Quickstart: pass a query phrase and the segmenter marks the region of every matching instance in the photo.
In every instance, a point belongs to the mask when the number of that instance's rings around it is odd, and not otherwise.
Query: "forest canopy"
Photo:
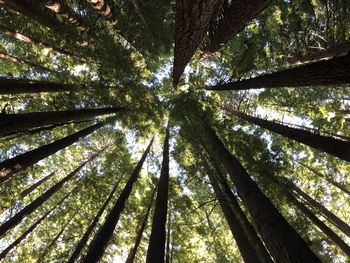
[[[130,0],[0,0],[0,262],[69,262],[224,263],[234,262],[257,263],[277,263],[350,262],[350,0]]]

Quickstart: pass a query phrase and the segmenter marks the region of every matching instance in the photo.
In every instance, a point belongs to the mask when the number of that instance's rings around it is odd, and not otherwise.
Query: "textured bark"
[[[306,217],[318,227],[328,238],[332,241],[349,257],[350,257],[350,247],[335,233],[326,225],[314,215],[312,211],[309,209],[302,203],[289,193],[288,192],[288,197],[290,201],[304,213]]]
[[[143,233],[146,228],[149,215],[153,202],[156,191],[157,188],[155,188],[152,194],[145,214],[142,221],[141,226],[137,234],[133,248],[130,250],[126,263],[133,263],[138,249],[140,243],[143,235]]]
[[[123,211],[126,202],[132,190],[134,184],[137,180],[143,164],[149,152],[154,139],[153,137],[148,146],[134,170],[119,197],[106,219],[96,236],[88,248],[88,251],[86,255],[82,260],[82,262],[87,263],[98,262],[103,255],[104,251],[107,246],[109,241],[118,222],[122,211]]]
[[[64,123],[67,123],[71,121],[80,121],[85,120],[99,116],[109,114],[118,113],[125,108],[119,107],[108,107],[110,108],[86,109],[81,109],[62,111],[39,112],[35,112],[12,114],[0,114],[0,137],[6,136],[12,133],[17,133],[25,131],[32,128]]]
[[[232,210],[216,178],[210,173],[208,175],[209,179],[223,212],[232,234],[235,240],[242,257],[245,263],[256,263],[263,262],[259,258],[257,253],[248,239],[244,231],[241,223]]]
[[[119,186],[121,180],[122,180],[123,176],[121,176],[114,187],[112,191],[105,201],[92,221],[82,237],[79,241],[73,252],[70,257],[67,263],[74,263],[78,258],[82,250],[87,243],[89,238],[93,232],[93,231],[96,227],[100,219],[100,218],[110,202]]]
[[[222,5],[224,1],[222,0],[195,0],[191,1],[181,0],[176,0],[176,12],[175,35],[174,61],[173,72],[173,82],[174,86],[177,86],[186,66],[187,65],[199,46],[208,28],[213,16]]]
[[[169,123],[166,130],[166,134],[163,147],[163,156],[161,172],[159,180],[154,212],[153,217],[152,227],[146,259],[146,263],[153,263],[155,262],[164,263],[165,257],[166,228],[167,213],[168,199],[169,177],[169,128],[170,130]]]
[[[350,190],[346,189],[345,186],[335,181],[335,180],[324,174],[319,172],[315,169],[305,164],[298,162],[300,164],[308,169],[316,175],[320,176],[322,178],[331,184],[339,189],[343,192],[350,196]]]
[[[15,174],[35,164],[41,160],[46,158],[55,153],[71,145],[90,134],[104,126],[107,122],[100,122],[96,124],[84,129],[80,131],[48,144],[27,152],[12,158],[4,161],[0,163],[0,183],[4,182],[10,178]]]
[[[304,130],[293,128],[269,121],[241,113],[242,112],[232,111],[235,116],[261,127],[277,133],[281,135],[314,148],[320,151],[325,152],[346,161],[350,161],[350,142],[343,141],[330,137],[320,135],[309,132]]]
[[[242,80],[240,81],[230,82],[204,87],[208,90],[242,90],[264,88],[298,87],[307,86],[329,86],[348,85],[350,82],[350,53],[349,55],[337,57],[327,60],[320,61],[268,74],[249,79]]]
[[[315,200],[301,189],[294,184],[290,181],[288,183],[296,193],[305,199],[307,203],[308,203],[313,207],[320,211],[325,217],[328,221],[329,221],[345,234],[349,237],[350,237],[350,226],[322,205],[318,202]]]
[[[306,243],[287,222],[270,201],[262,192],[254,181],[250,177],[238,160],[228,151],[217,136],[214,131],[207,123],[203,122],[203,126],[208,143],[211,151],[214,156],[223,163],[236,187],[237,191],[247,208],[257,229],[261,236],[275,262],[280,263],[293,263],[297,262],[302,263],[321,262],[310,249]]]
[[[73,178],[84,166],[91,162],[99,156],[107,148],[103,148],[105,149],[99,151],[91,156],[88,160],[85,161],[69,174],[57,183],[42,194],[29,204],[0,226],[0,239],[11,229],[17,225],[26,217],[32,213],[40,206],[47,201],[50,197],[56,193],[64,186],[66,182]]]
[[[166,248],[165,263],[170,263],[170,258],[171,250],[170,246],[171,242],[171,210],[169,210],[168,214],[167,231],[167,236],[166,241],[167,239]]]
[[[29,234],[47,218],[51,213],[53,211],[62,204],[71,193],[72,192],[70,192],[48,211],[42,216],[31,226],[24,232],[13,242],[5,249],[1,252],[0,256],[0,260],[5,258],[8,253],[14,248],[22,242]]]
[[[234,0],[231,6],[224,10],[223,17],[218,23],[217,25],[213,25],[209,33],[209,39],[203,49],[206,52],[212,53],[217,51],[236,35],[238,33],[251,21],[261,12],[262,12],[271,1],[272,0]]]
[[[55,175],[56,171],[55,171],[51,173],[38,181],[28,188],[26,189],[22,192],[21,192],[20,196],[22,199],[31,193],[41,185],[45,182],[51,178],[52,178],[53,175]]]

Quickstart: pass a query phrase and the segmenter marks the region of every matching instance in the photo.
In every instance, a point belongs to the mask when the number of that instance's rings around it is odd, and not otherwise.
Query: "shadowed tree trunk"
[[[74,263],[78,258],[82,250],[87,243],[90,236],[97,225],[100,219],[100,218],[110,202],[119,186],[121,180],[122,180],[123,176],[121,176],[114,187],[112,191],[108,197],[105,201],[100,209],[94,218],[82,237],[79,242],[76,246],[72,254],[67,262],[68,263]]]
[[[212,86],[206,86],[205,89],[210,90],[242,90],[264,88],[300,87],[307,86],[331,86],[348,85],[350,82],[350,53],[349,55],[337,57],[327,60],[320,61],[268,74],[244,80],[219,84]]]
[[[5,136],[14,132],[22,132],[32,128],[64,123],[68,123],[70,121],[80,121],[85,120],[99,116],[109,114],[118,113],[125,108],[119,107],[108,107],[110,108],[88,109],[81,109],[62,111],[39,112],[35,112],[12,114],[0,114],[0,137]]]
[[[0,239],[11,229],[17,225],[26,217],[32,213],[40,206],[44,203],[53,195],[57,192],[64,186],[66,182],[73,178],[84,166],[90,163],[106,150],[106,146],[105,148],[92,155],[89,159],[85,161],[69,174],[58,182],[58,183],[53,186],[29,204],[0,226]]]
[[[170,127],[168,122],[163,149],[163,156],[161,172],[159,180],[154,212],[153,217],[152,227],[146,259],[146,263],[152,263],[157,262],[161,263],[164,262],[165,256],[166,227],[167,213],[168,199],[169,177],[169,132]]]
[[[308,203],[313,207],[320,211],[325,217],[328,221],[329,221],[345,234],[349,237],[350,237],[350,226],[322,205],[318,202],[314,200],[314,199],[293,183],[289,180],[288,181],[288,186],[289,186],[299,195],[305,199],[307,203]]]
[[[125,263],[133,263],[140,243],[145,229],[146,228],[149,215],[153,202],[156,191],[157,188],[155,188],[152,193],[150,199],[147,209],[142,221],[141,226],[137,234],[134,244],[133,248],[130,251],[127,259]]]
[[[324,174],[319,172],[315,169],[303,163],[297,162],[301,165],[305,167],[315,174],[319,176],[331,184],[339,189],[343,192],[350,196],[350,192],[349,190],[345,188],[345,186],[335,181],[335,180]]]
[[[53,175],[55,175],[56,171],[55,171],[51,173],[38,181],[28,188],[26,189],[22,192],[21,192],[20,196],[22,199],[28,195],[36,189],[45,182],[51,178],[52,178]]]
[[[324,136],[312,133],[304,130],[293,128],[269,121],[255,117],[239,112],[235,111],[231,111],[235,116],[251,123],[274,132],[291,139],[309,146],[337,157],[346,161],[350,161],[350,142],[343,141],[335,139],[331,137]]]
[[[63,203],[68,197],[72,192],[71,192],[67,194],[61,200],[48,211],[42,216],[31,226],[24,232],[13,242],[5,249],[1,252],[0,256],[0,260],[5,258],[8,253],[25,239],[29,234],[47,218],[51,213],[53,211]]]
[[[169,250],[171,250],[170,246],[171,242],[171,209],[170,207],[168,214],[167,231],[167,239],[166,248],[165,263],[170,263],[170,257],[171,251]]]
[[[350,247],[335,233],[325,224],[315,216],[313,212],[309,209],[302,203],[298,200],[291,194],[286,191],[285,193],[290,201],[304,213],[306,217],[318,227],[323,233],[341,249],[346,255],[350,257]]]
[[[90,134],[104,126],[108,122],[103,121],[75,133],[53,142],[9,159],[6,160],[0,163],[0,184],[6,180],[7,180],[15,174],[35,164],[41,160],[46,158],[55,153],[71,145]]]
[[[256,227],[275,262],[279,263],[306,262],[304,263],[321,262],[310,249],[306,243],[287,222],[270,201],[262,192],[254,181],[250,177],[238,160],[227,150],[211,127],[207,123],[203,122],[204,131],[212,154],[223,163],[236,187],[238,193],[242,199],[248,210]]]
[[[236,35],[238,33],[266,7],[272,0],[236,0],[231,2],[231,6],[224,10],[223,17],[217,24],[214,23],[212,27],[214,28],[209,29],[209,37],[208,41],[204,47],[202,51],[213,53],[217,51]]]
[[[126,202],[132,190],[134,184],[137,180],[143,164],[149,152],[154,139],[154,136],[150,142],[148,146],[134,170],[120,195],[99,231],[94,239],[88,248],[87,254],[82,260],[82,262],[87,263],[98,262],[103,255],[104,251],[107,246],[109,241],[118,222],[122,211],[123,211]]]
[[[178,84],[186,66],[187,65],[199,46],[209,26],[211,20],[216,16],[224,1],[222,0],[194,0],[190,1],[182,0],[176,0],[176,12],[175,35],[174,61],[173,70],[173,84],[176,88]]]

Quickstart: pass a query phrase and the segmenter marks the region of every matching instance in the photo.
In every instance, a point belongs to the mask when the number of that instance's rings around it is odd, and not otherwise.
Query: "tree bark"
[[[262,12],[271,1],[272,0],[235,0],[231,5],[231,6],[224,10],[223,17],[217,25],[213,25],[209,32],[209,39],[205,46],[204,45],[203,51],[213,53],[217,51],[236,35],[238,33],[252,20],[260,13]]]
[[[4,182],[10,178],[15,174],[35,164],[41,160],[46,158],[55,153],[71,145],[102,127],[106,124],[106,121],[103,121],[84,129],[80,131],[48,144],[27,152],[12,158],[4,161],[0,163],[0,183]]]
[[[239,194],[247,208],[257,229],[265,243],[275,262],[280,263],[293,263],[297,262],[302,263],[321,262],[310,249],[306,243],[288,223],[271,202],[262,192],[254,181],[250,177],[238,160],[228,151],[217,136],[213,129],[209,125],[203,121],[203,128],[212,154],[223,163],[236,187]]]
[[[138,249],[140,243],[145,229],[146,228],[149,215],[153,202],[156,191],[157,188],[155,188],[152,193],[151,196],[150,201],[145,214],[142,221],[141,226],[137,234],[133,248],[130,251],[127,259],[125,263],[133,263]]]
[[[121,180],[122,180],[123,176],[121,176],[114,187],[112,191],[105,201],[92,221],[82,237],[75,248],[69,259],[66,263],[74,263],[78,258],[82,250],[87,243],[90,236],[97,225],[100,219],[100,218],[110,202],[119,186]]]
[[[70,193],[66,194],[64,198],[63,198],[55,205],[48,211],[42,216],[31,226],[24,232],[13,242],[5,249],[1,252],[0,256],[0,260],[5,258],[8,253],[25,239],[29,234],[47,218],[51,213],[53,211],[66,200],[66,198],[73,192],[68,192]]]
[[[171,242],[171,207],[168,213],[167,231],[167,236],[166,241],[167,239],[166,248],[165,263],[170,263],[170,258],[171,250],[170,246]]]
[[[153,137],[148,146],[134,170],[119,197],[106,219],[96,236],[88,248],[88,251],[86,255],[82,260],[82,262],[87,263],[95,263],[99,261],[103,255],[104,251],[107,246],[109,241],[118,222],[122,211],[123,211],[126,202],[132,190],[134,184],[137,180],[143,164],[149,152],[154,139]]]
[[[62,179],[56,184],[50,188],[40,196],[36,198],[36,199],[26,206],[11,218],[4,223],[0,227],[0,239],[11,229],[17,225],[26,217],[32,213],[40,206],[44,203],[53,195],[61,189],[65,183],[71,179],[86,165],[91,162],[98,157],[101,153],[105,151],[106,147],[91,156],[88,160],[85,161],[81,164],[74,170],[72,172]]]
[[[88,1],[91,5],[92,8],[97,11],[97,13],[104,17],[109,18],[111,19],[116,17],[116,14],[114,14],[115,10],[111,10],[113,9],[111,5],[108,0],[88,0]]]
[[[345,188],[345,186],[337,182],[333,179],[332,179],[326,175],[317,171],[317,170],[303,163],[297,162],[301,165],[305,167],[315,174],[319,176],[331,184],[339,189],[343,192],[350,196],[350,192],[349,190]]]
[[[232,113],[237,117],[264,128],[277,133],[281,135],[319,150],[327,153],[346,161],[350,161],[350,142],[343,141],[328,137],[312,133],[308,131],[293,128],[269,121],[241,113],[242,112],[232,111]]]
[[[0,137],[3,137],[15,132],[16,133],[20,133],[32,128],[40,127],[48,125],[52,125],[64,123],[67,123],[71,121],[80,121],[108,114],[117,113],[124,109],[123,107],[108,107],[110,108],[86,109],[81,109],[62,111],[36,112],[23,113],[13,114],[0,114]]]
[[[22,192],[21,192],[20,196],[22,199],[31,193],[36,189],[42,184],[51,178],[52,178],[53,175],[55,175],[56,171],[55,171],[51,173],[38,181]]]
[[[156,262],[160,263],[164,263],[165,257],[166,228],[167,213],[168,199],[169,177],[169,139],[170,127],[168,122],[163,149],[163,156],[161,172],[159,180],[154,212],[153,216],[152,227],[146,259],[146,263],[152,263]]]
[[[320,61],[268,74],[244,80],[219,84],[212,86],[206,86],[205,89],[210,90],[243,90],[263,88],[301,87],[306,86],[331,86],[348,85],[350,82],[350,54],[345,56],[337,57],[327,60]]]
[[[199,46],[208,28],[213,15],[217,14],[218,9],[220,9],[224,1],[222,0],[195,0],[191,1],[181,0],[177,0],[176,5],[175,39],[174,57],[173,74],[173,83],[175,87],[177,86],[186,66],[187,65]]]

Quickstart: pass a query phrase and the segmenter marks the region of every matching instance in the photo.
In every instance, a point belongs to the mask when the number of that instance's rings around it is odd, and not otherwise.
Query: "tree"
[[[31,193],[41,185],[47,181],[55,175],[56,171],[54,171],[41,179],[29,187],[30,188],[25,189],[20,195],[22,199]]]

